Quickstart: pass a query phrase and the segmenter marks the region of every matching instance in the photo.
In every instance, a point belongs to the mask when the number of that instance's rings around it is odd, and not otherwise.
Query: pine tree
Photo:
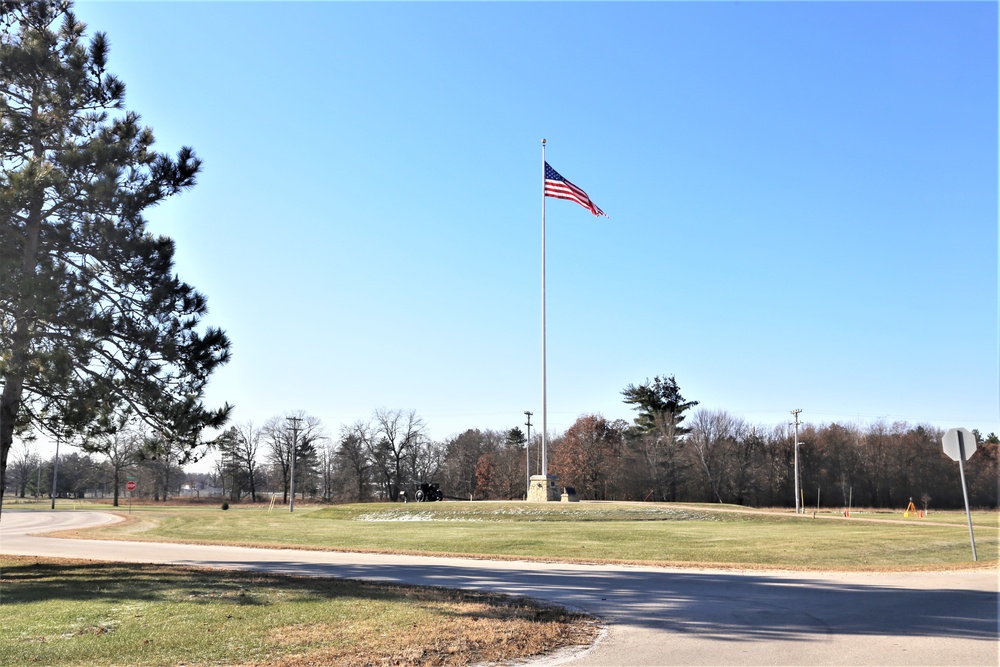
[[[5,482],[7,457],[15,431],[32,428],[54,434],[107,432],[114,429],[112,415],[128,406],[163,436],[178,442],[187,460],[199,450],[202,429],[224,425],[232,408],[207,409],[202,400],[210,373],[230,358],[228,337],[218,328],[198,329],[207,309],[206,298],[173,274],[174,241],[150,234],[142,211],[194,185],[201,163],[190,148],[182,148],[175,158],[153,151],[154,133],[124,106],[125,84],[106,71],[108,44],[103,32],[84,42],[85,25],[75,19],[70,1],[0,2],[0,261],[0,489]]]
[[[664,378],[656,376],[651,384],[647,378],[645,383],[637,386],[629,384],[622,392],[624,402],[632,405],[638,414],[630,434],[634,443],[639,447],[639,454],[645,469],[651,474],[650,483],[653,488],[649,491],[663,500],[676,501],[689,465],[681,455],[682,438],[691,430],[680,425],[685,417],[684,412],[698,405],[698,401],[685,400],[674,377]]]
[[[689,401],[685,400],[674,377],[664,378],[656,376],[651,384],[648,379],[645,383],[637,386],[630,384],[622,391],[623,402],[633,405],[639,413],[635,419],[635,427],[646,433],[656,431],[662,423],[673,425],[676,435],[687,434],[690,430],[679,426],[685,417],[683,413],[689,409],[698,405],[699,401]]]

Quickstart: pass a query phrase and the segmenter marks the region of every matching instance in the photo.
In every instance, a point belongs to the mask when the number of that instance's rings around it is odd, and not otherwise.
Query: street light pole
[[[287,421],[292,422],[292,433],[293,435],[291,451],[290,480],[290,486],[289,509],[290,513],[294,512],[294,505],[295,491],[294,487],[295,475],[295,464],[297,445],[297,437],[298,425],[301,420],[299,417],[286,417]]]

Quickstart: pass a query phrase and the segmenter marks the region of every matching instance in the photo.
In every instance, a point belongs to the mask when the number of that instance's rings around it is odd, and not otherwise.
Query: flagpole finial
[[[542,145],[545,145],[546,144],[546,140],[544,137],[541,141]]]

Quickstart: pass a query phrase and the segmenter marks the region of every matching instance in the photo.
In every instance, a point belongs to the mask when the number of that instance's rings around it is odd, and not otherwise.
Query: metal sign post
[[[133,513],[132,512],[132,499],[133,493],[136,488],[136,482],[130,479],[126,482],[126,487],[129,503],[129,514]]]
[[[964,472],[964,463],[976,450],[976,442],[974,434],[963,428],[951,428],[942,439],[944,453],[951,458],[959,463],[961,481],[974,562],[978,560],[975,543],[966,483]]]

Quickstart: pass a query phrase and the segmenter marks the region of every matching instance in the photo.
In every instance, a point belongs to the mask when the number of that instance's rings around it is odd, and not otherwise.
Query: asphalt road
[[[553,656],[535,663],[579,666],[684,665],[1000,665],[1000,638],[998,634],[998,572],[992,569],[891,574],[871,573],[814,573],[701,570],[642,567],[538,563],[173,544],[59,539],[32,534],[95,525],[115,520],[112,515],[96,512],[45,512],[4,510],[0,527],[0,553],[259,570],[497,591],[534,597],[582,609],[603,618],[609,628],[604,638],[588,652]]]

